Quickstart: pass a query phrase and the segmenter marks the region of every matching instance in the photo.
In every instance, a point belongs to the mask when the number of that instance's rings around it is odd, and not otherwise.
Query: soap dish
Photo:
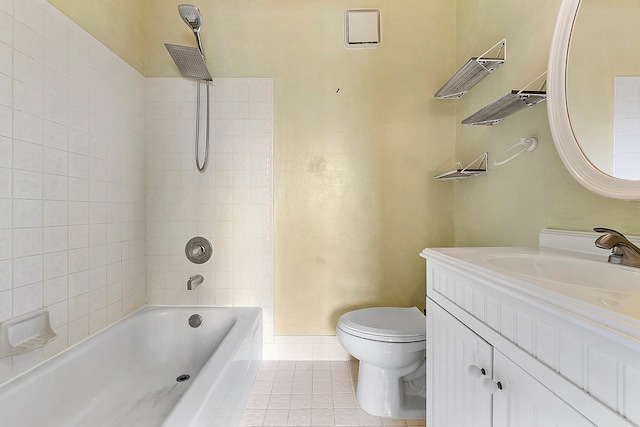
[[[0,323],[0,358],[26,353],[44,346],[56,337],[55,332],[51,328],[48,309],[45,307],[35,311],[19,316],[12,318]]]

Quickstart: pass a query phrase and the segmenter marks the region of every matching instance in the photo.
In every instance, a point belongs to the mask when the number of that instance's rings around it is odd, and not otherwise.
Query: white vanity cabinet
[[[493,362],[493,347],[433,302],[427,301],[427,343],[428,347],[427,366],[428,389],[427,394],[427,425],[437,427],[459,426],[492,427],[492,396],[481,387],[481,371],[474,376],[468,373],[468,367],[473,366],[484,370],[486,376],[491,377]]]
[[[428,341],[431,345],[427,356],[430,361],[428,370],[427,425],[435,427],[505,427],[509,426],[526,427],[591,427],[595,425],[537,381],[517,365],[435,303],[428,300],[427,324],[428,328]],[[495,383],[493,390],[487,388]],[[480,375],[479,368],[485,375]]]
[[[474,258],[482,259],[482,248],[453,248],[449,249],[426,249],[421,254],[427,262],[427,426],[435,427],[640,427],[640,340],[634,336],[640,325],[634,318],[615,316],[603,317],[603,324],[597,324],[598,317],[583,310],[587,306],[578,304],[575,312],[566,297],[543,289],[538,296],[535,287],[527,287],[521,278],[510,276],[501,270],[494,270]],[[487,389],[492,383],[495,390]],[[477,378],[482,369],[485,374]]]

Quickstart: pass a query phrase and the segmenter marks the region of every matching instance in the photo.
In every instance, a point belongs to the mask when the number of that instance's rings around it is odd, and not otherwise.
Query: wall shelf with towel
[[[506,60],[506,39],[503,39],[480,56],[471,58],[441,87],[433,96],[440,99],[459,99],[471,88],[488,75],[503,65]],[[492,51],[497,51],[493,57],[488,56]]]
[[[463,168],[461,163],[457,162],[454,169],[435,176],[435,180],[456,180],[465,179],[472,176],[486,174],[488,170],[488,152],[485,152],[467,166]]]
[[[45,345],[56,337],[55,332],[51,328],[48,309],[44,307],[35,311],[9,319],[0,323],[0,358],[17,355],[29,352]]]
[[[528,107],[531,107],[545,101],[547,97],[546,92],[546,79],[539,90],[528,90],[526,89],[547,75],[545,71],[542,75],[535,79],[524,88],[520,90],[513,90],[502,96],[479,110],[462,121],[463,125],[486,126],[490,126],[499,123],[509,116]]]

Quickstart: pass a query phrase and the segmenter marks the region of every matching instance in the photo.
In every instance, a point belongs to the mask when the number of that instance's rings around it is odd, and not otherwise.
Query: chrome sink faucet
[[[632,243],[622,234],[615,230],[604,228],[594,228],[593,230],[599,233],[605,233],[595,240],[595,246],[603,249],[612,250],[612,252],[608,259],[610,263],[620,264],[640,268],[640,248]]]

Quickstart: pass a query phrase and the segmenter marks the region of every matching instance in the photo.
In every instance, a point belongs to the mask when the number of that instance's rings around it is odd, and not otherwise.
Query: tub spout
[[[198,286],[203,283],[204,279],[203,276],[198,274],[189,278],[187,282],[187,290],[192,290],[196,288]]]

